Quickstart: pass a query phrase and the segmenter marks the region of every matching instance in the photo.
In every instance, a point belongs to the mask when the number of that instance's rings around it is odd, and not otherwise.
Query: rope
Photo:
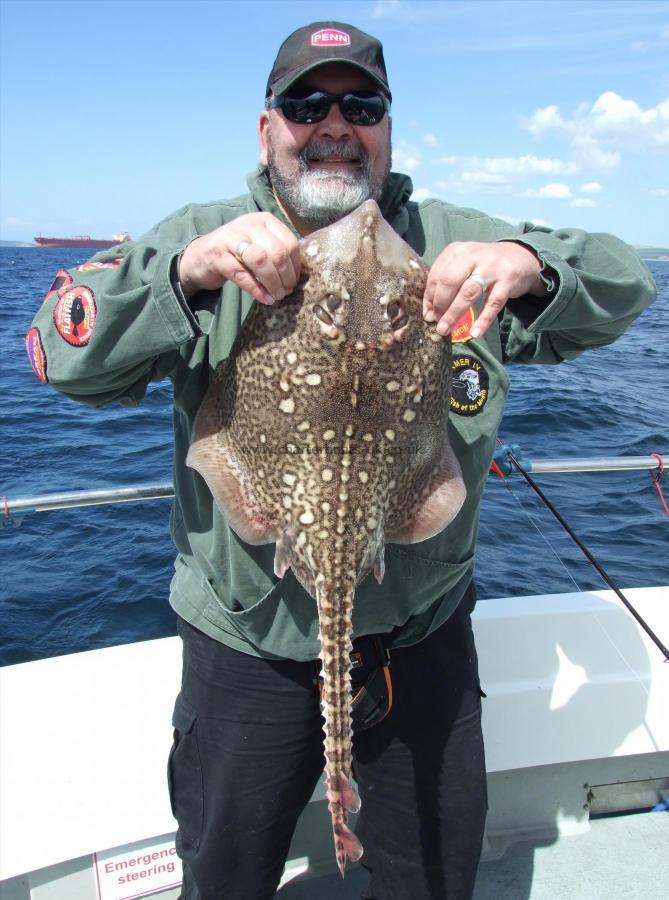
[[[666,473],[662,456],[657,453],[649,454],[658,460],[658,465],[659,471],[656,475],[652,469],[648,470],[651,479],[658,493],[661,504],[668,517],[669,515],[669,507],[663,493],[661,485],[661,480]]]
[[[611,588],[640,626],[663,654],[665,661],[669,661],[669,650],[641,616],[589,550],[561,515],[552,503],[510,451],[508,457],[512,464],[535,492],[599,574],[607,585]]]

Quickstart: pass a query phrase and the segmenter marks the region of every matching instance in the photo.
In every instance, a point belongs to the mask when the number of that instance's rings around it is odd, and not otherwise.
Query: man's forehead
[[[298,87],[312,87],[332,90],[337,89],[353,89],[378,90],[378,86],[363,72],[355,66],[345,62],[327,62],[307,73],[293,86]]]

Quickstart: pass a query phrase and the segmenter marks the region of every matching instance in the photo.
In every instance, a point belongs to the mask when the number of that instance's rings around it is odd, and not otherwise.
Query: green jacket
[[[319,651],[316,606],[289,572],[280,582],[273,574],[274,545],[250,546],[241,541],[223,519],[200,475],[184,465],[193,419],[217,366],[227,355],[253,300],[230,281],[220,291],[198,295],[192,312],[175,292],[170,278],[174,260],[190,240],[250,211],[266,210],[283,219],[262,170],[248,176],[250,193],[233,200],[187,205],[140,238],[97,255],[92,262],[63,274],[43,304],[26,339],[35,373],[67,396],[95,407],[115,401],[129,406],[141,402],[149,382],[169,377],[174,387],[174,503],[170,529],[178,552],[170,599],[177,613],[213,637],[237,649],[259,656],[315,659]],[[384,582],[367,577],[355,593],[354,633],[391,632],[391,646],[413,643],[443,622],[455,608],[472,576],[480,501],[495,447],[496,436],[508,388],[504,361],[554,363],[577,357],[584,349],[605,345],[616,339],[656,296],[652,278],[635,252],[615,237],[572,229],[551,230],[525,223],[514,226],[478,212],[437,201],[411,202],[412,182],[405,176],[393,174],[380,204],[387,221],[430,265],[449,242],[514,240],[536,250],[555,286],[548,303],[527,296],[509,303],[501,320],[481,338],[454,343],[455,384],[448,436],[460,462],[467,491],[466,503],[453,522],[440,535],[414,546],[386,546]]]

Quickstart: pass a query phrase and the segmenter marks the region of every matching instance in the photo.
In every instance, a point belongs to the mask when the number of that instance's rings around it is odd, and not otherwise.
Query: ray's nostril
[[[341,298],[331,293],[326,300],[326,304],[329,310],[332,311],[336,310],[341,304]]]

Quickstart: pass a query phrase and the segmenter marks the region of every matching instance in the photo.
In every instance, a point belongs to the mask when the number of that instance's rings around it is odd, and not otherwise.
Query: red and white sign
[[[94,853],[94,859],[98,892],[98,900],[131,900],[181,885],[182,878],[182,866],[175,849],[174,836],[162,838],[154,838],[104,851]]]
[[[340,30],[334,29],[322,29],[311,34],[311,46],[326,46],[330,47],[337,46],[345,46],[350,45],[351,41],[349,34]]]

